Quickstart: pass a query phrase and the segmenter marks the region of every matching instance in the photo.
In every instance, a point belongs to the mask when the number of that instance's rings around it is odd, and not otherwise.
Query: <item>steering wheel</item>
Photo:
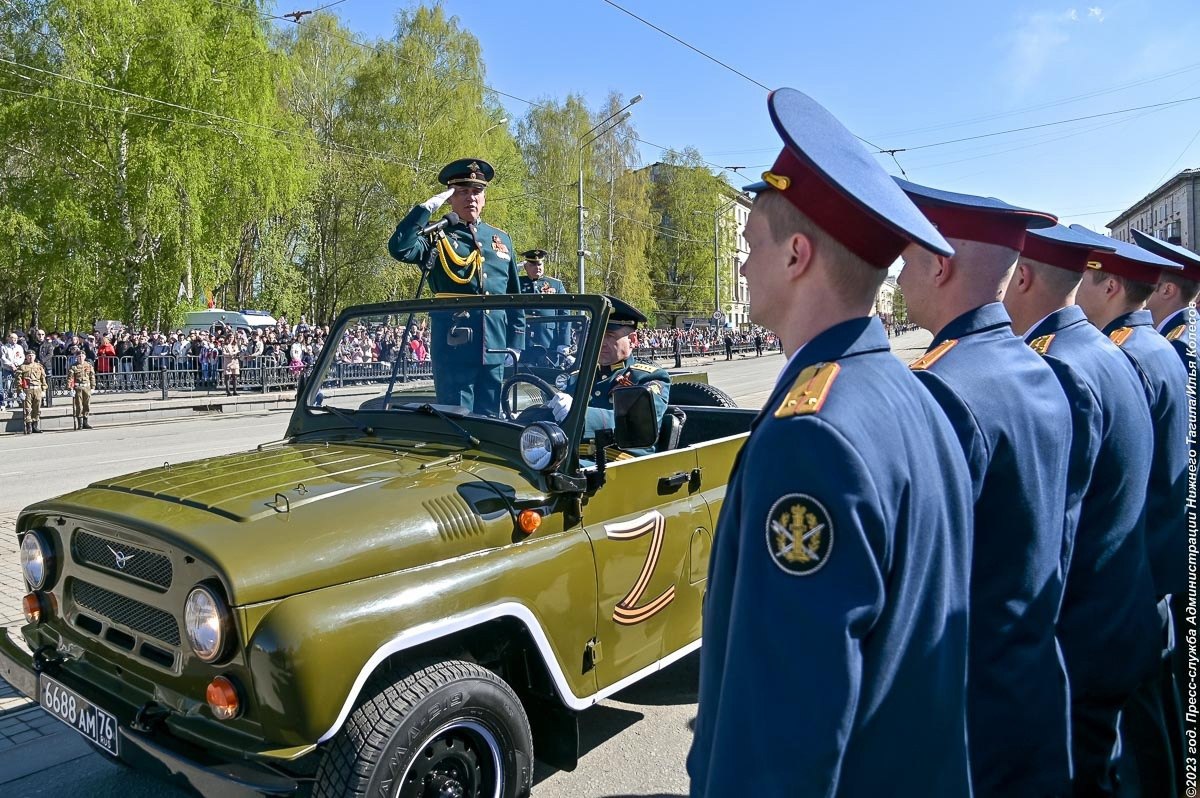
[[[501,407],[504,418],[508,420],[516,420],[523,410],[543,405],[556,394],[557,390],[542,378],[530,373],[517,373],[504,380],[501,390]],[[516,389],[519,384],[527,384],[533,386],[541,395],[541,402],[536,405],[530,405],[519,411],[515,409]]]

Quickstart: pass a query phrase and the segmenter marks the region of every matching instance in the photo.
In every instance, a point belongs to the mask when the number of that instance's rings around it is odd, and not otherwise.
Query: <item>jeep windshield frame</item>
[[[572,364],[568,368],[526,369],[522,359],[515,368],[510,355],[500,354],[500,347],[488,347],[495,358],[507,361],[502,366],[505,380],[518,371],[560,375],[556,388],[562,390],[569,372],[579,373],[571,392],[572,409],[559,425],[569,441],[568,455],[554,472],[578,473],[578,448],[583,434],[588,401],[611,304],[601,295],[537,294],[442,297],[354,306],[340,312],[299,396],[286,434],[289,439],[352,436],[373,444],[416,445],[434,444],[472,449],[501,458],[544,486],[546,474],[532,473],[520,456],[520,436],[530,422],[552,420],[548,411],[527,413],[519,422],[462,406],[438,403],[431,370],[440,345],[430,340],[428,360],[416,361],[399,352],[392,363],[371,363],[368,370],[346,362],[344,342],[364,333],[370,341],[372,323],[376,334],[390,331],[398,348],[405,335],[407,319],[422,320],[445,335],[445,319],[451,319],[451,333],[470,344],[473,340],[454,328],[454,319],[468,319],[479,324],[493,313],[520,314],[526,318],[526,344],[517,357],[531,351],[530,333],[548,317],[570,323]],[[479,441],[475,447],[466,442],[460,430],[446,423],[447,417]],[[422,408],[433,404],[443,417]]]

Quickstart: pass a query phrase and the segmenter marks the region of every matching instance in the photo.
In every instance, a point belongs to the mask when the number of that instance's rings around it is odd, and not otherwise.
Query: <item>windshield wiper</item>
[[[325,412],[330,413],[345,421],[365,435],[373,434],[368,426],[359,423],[353,412],[329,405],[321,405],[319,406],[309,406],[308,409],[314,412]]]
[[[444,421],[464,437],[471,447],[476,447],[480,444],[480,440],[459,424],[450,416],[430,403],[425,403],[415,407],[408,407],[400,406],[392,409],[409,409],[413,412],[435,416]]]

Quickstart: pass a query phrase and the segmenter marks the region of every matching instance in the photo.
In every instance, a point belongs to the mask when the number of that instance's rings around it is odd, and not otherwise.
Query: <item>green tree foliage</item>
[[[659,231],[649,246],[650,269],[658,312],[658,323],[674,326],[687,316],[707,316],[713,311],[714,273],[713,237],[718,236],[718,254],[723,264],[731,257],[732,236],[714,229],[714,218],[719,207],[726,204],[730,191],[727,185],[708,171],[696,150],[688,149],[681,152],[668,151],[661,162],[649,167],[651,205],[658,217]]]
[[[297,24],[273,22],[265,0],[0,0],[0,286],[0,325],[82,329],[96,318],[117,318],[133,324],[172,325],[209,298],[226,307],[257,307],[326,322],[348,304],[410,297],[419,271],[389,258],[385,242],[411,206],[441,191],[435,175],[446,162],[463,157],[485,158],[497,168],[483,217],[510,233],[519,251],[540,246],[551,252],[550,272],[575,289],[579,172],[583,169],[587,290],[614,293],[664,319],[696,314],[711,304],[711,217],[720,192],[694,152],[667,155],[673,173],[656,183],[640,165],[636,132],[630,120],[601,124],[625,106],[625,98],[614,93],[593,109],[577,94],[533,106],[518,120],[488,87],[479,41],[438,3],[401,10],[387,39],[361,42],[332,13],[316,13]]]

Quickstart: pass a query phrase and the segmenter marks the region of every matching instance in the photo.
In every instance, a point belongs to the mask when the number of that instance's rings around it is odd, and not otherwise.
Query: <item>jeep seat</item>
[[[687,417],[683,410],[673,405],[668,405],[663,416],[658,437],[655,446],[655,452],[661,452],[677,449]]]

